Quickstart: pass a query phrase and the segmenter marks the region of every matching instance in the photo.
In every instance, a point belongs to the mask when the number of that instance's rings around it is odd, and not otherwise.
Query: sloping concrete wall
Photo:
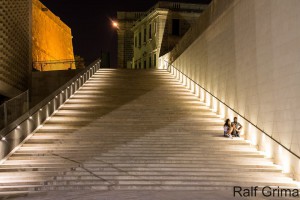
[[[222,0],[215,0],[211,5],[206,21],[211,23],[202,33],[187,49],[177,49],[176,52],[184,52],[179,56],[172,52],[163,58],[171,60],[177,58],[172,64],[180,70],[218,98],[256,125],[288,149],[300,156],[300,58],[300,0],[283,1],[279,0],[232,0],[227,2],[221,14],[214,11],[222,9]],[[300,171],[300,162],[293,165],[293,171]],[[280,152],[273,150],[273,157],[279,157]],[[217,19],[212,21],[215,15],[219,15]]]
[[[31,100],[30,107],[32,107],[39,103],[39,102],[43,100],[56,90],[66,83],[83,70],[84,69],[78,69],[74,70],[61,70],[57,71],[37,72],[32,72],[32,82],[30,90],[30,98]]]

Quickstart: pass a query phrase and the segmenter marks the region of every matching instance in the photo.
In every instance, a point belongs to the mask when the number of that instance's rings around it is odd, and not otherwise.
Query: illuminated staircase
[[[222,137],[222,120],[182,86],[165,71],[155,70],[125,70],[101,69],[48,121],[11,156],[4,164],[0,165],[0,196],[15,196],[56,190],[72,191],[81,190],[129,190],[140,191],[151,190],[204,191],[208,190],[231,191],[233,186],[262,186],[269,185],[273,186],[294,187],[292,180],[284,175],[279,168],[273,165],[271,160],[266,158],[247,142],[240,138],[230,139]]]

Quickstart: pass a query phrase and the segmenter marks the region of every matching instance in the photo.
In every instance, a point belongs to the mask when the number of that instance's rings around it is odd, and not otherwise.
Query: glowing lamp
[[[115,28],[119,28],[119,24],[115,21],[112,21],[112,26]]]

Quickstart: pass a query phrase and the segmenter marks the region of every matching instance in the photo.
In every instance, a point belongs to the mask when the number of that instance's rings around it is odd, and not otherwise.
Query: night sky
[[[116,67],[117,61],[117,32],[112,28],[110,19],[116,19],[116,11],[146,11],[155,4],[159,0],[108,0],[110,1],[99,0],[40,0],[46,6],[56,15],[72,29],[74,53],[84,58],[87,64],[100,57],[101,51],[106,52],[110,52],[111,56],[111,65]],[[209,0],[174,0],[175,2],[208,3],[211,1]]]

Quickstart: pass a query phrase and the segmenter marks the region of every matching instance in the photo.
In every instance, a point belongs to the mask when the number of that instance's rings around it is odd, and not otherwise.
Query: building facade
[[[160,66],[160,62],[159,57],[167,53],[174,48],[177,43],[188,30],[192,24],[196,22],[202,12],[206,9],[207,5],[199,4],[184,3],[164,2],[158,2],[155,6],[151,8],[143,18],[135,23],[132,29],[134,36],[134,55],[132,61],[132,68],[137,69],[144,69],[157,68]]]
[[[15,1],[0,0],[0,14],[1,12],[0,24],[1,28],[0,29],[0,96],[11,98],[28,89],[28,86],[31,68],[31,0],[13,0]]]
[[[118,67],[121,68],[131,68],[133,55],[133,33],[131,29],[136,21],[137,20],[143,15],[144,15],[144,12],[117,12],[118,27],[117,31],[118,35]]]
[[[73,51],[72,36],[71,29],[56,16],[46,7],[38,0],[32,0],[32,16],[33,20],[32,29],[32,38],[33,42],[32,49],[32,54],[34,65],[33,65],[36,70],[43,71],[60,70],[75,69],[74,55]]]

